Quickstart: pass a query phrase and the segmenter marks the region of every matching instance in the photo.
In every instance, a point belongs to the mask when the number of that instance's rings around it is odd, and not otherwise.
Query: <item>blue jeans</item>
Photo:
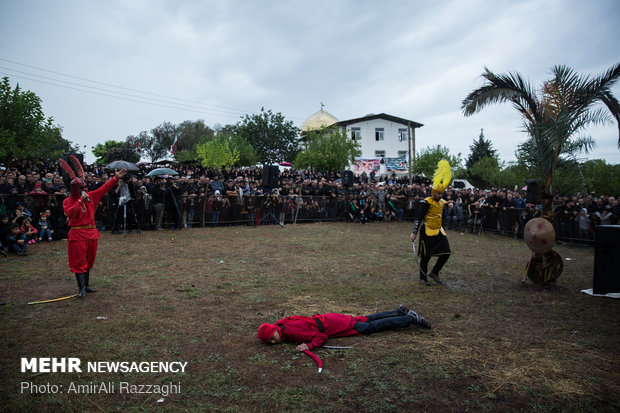
[[[51,230],[48,228],[46,229],[42,229],[39,234],[39,240],[41,240],[44,238],[51,240],[52,238]]]
[[[454,229],[456,230],[458,226],[458,220],[456,215],[452,216],[448,215],[447,217],[446,215],[446,222],[449,230],[450,229]]]
[[[362,334],[370,334],[390,330],[397,328],[405,327],[412,323],[414,319],[407,315],[402,315],[395,310],[382,312],[369,315],[367,322],[358,322],[354,324],[353,329]]]
[[[8,239],[11,241],[11,237],[15,240],[21,240],[25,241],[21,245],[16,242],[10,242],[9,244],[9,250],[17,253],[17,255],[23,255],[28,252],[27,251],[27,238],[25,234],[20,234],[16,236],[12,236]]]
[[[217,227],[217,222],[218,224],[220,214],[220,210],[214,210],[212,213],[212,227]]]
[[[403,213],[404,213],[403,209],[397,209],[396,214],[396,215],[398,222],[401,222],[403,217]]]
[[[192,228],[192,223],[194,218],[195,212],[196,211],[192,208],[187,210],[186,220],[186,224],[187,228]]]

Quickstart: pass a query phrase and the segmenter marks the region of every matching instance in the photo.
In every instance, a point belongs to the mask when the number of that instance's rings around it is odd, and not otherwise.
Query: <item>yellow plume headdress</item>
[[[433,178],[433,190],[437,192],[443,192],[448,185],[450,184],[452,175],[450,166],[448,161],[442,159],[438,163],[437,168],[434,173]]]

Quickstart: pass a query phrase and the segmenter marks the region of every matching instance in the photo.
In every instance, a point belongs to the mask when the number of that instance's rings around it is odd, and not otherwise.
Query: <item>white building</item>
[[[408,131],[411,130],[412,138],[415,139],[415,129],[420,128],[423,124],[410,120],[383,113],[379,114],[371,114],[363,117],[341,121],[329,113],[323,110],[323,106],[321,103],[321,109],[308,118],[301,126],[302,141],[308,132],[325,128],[334,125],[348,137],[359,142],[361,152],[355,165],[348,166],[357,174],[374,170],[380,175],[393,171],[404,171],[409,160],[409,152]]]
[[[361,147],[361,158],[404,158],[408,156],[408,128],[411,128],[412,137],[415,137],[415,129],[423,126],[423,124],[410,120],[383,113],[379,114],[371,114],[363,117],[347,120],[337,122],[336,124],[341,130],[345,131],[347,136],[359,142]]]

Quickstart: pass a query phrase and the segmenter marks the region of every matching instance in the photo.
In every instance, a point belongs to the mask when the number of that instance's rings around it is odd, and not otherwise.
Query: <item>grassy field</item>
[[[31,306],[26,302],[64,296],[76,292],[75,277],[68,271],[65,242],[32,246],[29,257],[0,258],[0,300],[8,303],[0,308],[1,348],[0,410],[7,411],[323,411],[618,411],[620,406],[620,300],[590,297],[579,290],[592,287],[593,248],[555,247],[564,259],[564,272],[555,285],[544,287],[521,281],[530,253],[523,242],[494,235],[448,233],[453,253],[443,272],[444,285],[418,285],[407,223],[372,224],[326,223],[291,226],[201,228],[115,236],[103,233],[91,282],[99,291],[84,298]],[[354,346],[347,350],[316,350],[326,366],[319,376],[313,361],[305,355],[293,352],[293,344],[264,345],[255,338],[257,325],[291,315],[339,312],[360,315],[393,308],[402,302],[432,321],[432,330],[413,328],[367,336],[329,340],[331,345]],[[20,357],[79,357],[84,365],[87,361],[188,361],[186,373],[20,373]],[[179,394],[118,394],[114,394],[20,393],[20,383],[69,385],[106,382],[140,384],[181,383]]]

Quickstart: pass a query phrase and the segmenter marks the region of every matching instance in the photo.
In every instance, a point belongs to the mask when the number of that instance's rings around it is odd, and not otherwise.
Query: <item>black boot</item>
[[[79,290],[78,297],[79,298],[80,298],[85,296],[85,278],[86,274],[84,273],[76,273],[76,278]]]
[[[90,287],[89,284],[89,269],[85,274],[85,291],[89,293],[93,293],[97,291],[96,289]]]

